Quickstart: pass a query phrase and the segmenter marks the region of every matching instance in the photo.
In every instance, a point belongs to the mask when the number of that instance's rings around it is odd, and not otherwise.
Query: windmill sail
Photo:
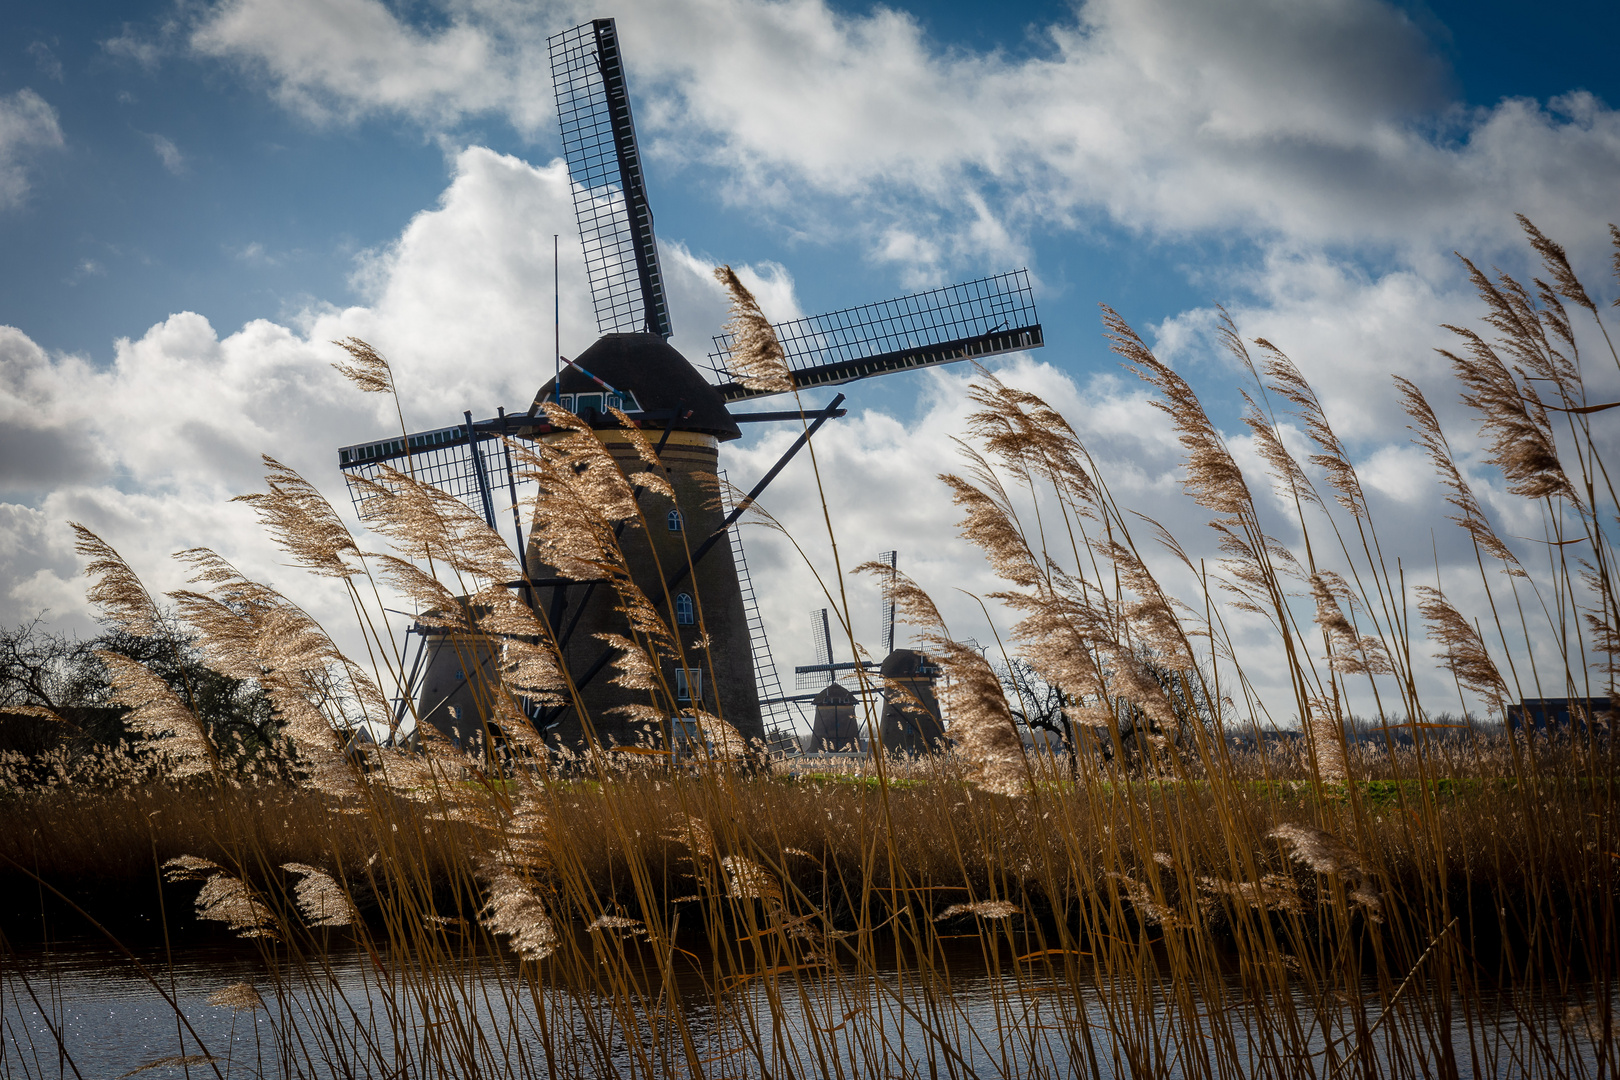
[[[885,656],[893,652],[895,647],[896,601],[894,586],[897,567],[897,550],[891,550],[879,554],[877,561],[888,566],[891,571],[885,578],[882,585],[882,637]]]
[[[370,490],[354,480],[371,480],[386,466],[447,492],[484,518],[491,528],[500,528],[500,517],[532,490],[534,481],[524,479],[513,466],[511,453],[503,438],[527,437],[537,422],[525,416],[506,416],[504,410],[495,418],[473,422],[469,413],[461,425],[340,447],[338,466],[344,473],[356,514],[363,521],[370,519]],[[514,520],[518,541],[518,550],[522,550],[521,526]]]
[[[809,668],[796,668],[797,684],[796,689],[801,690],[821,687],[833,681],[835,677],[831,646],[830,625],[827,608],[811,611],[813,642],[817,663]]]
[[[548,39],[559,121],[599,331],[603,333],[647,331],[668,338],[672,332],[657,255],[652,216],[647,200],[614,19],[596,19]]]
[[[1020,270],[885,301],[774,325],[798,389],[843,383],[880,374],[1041,347],[1044,342],[1027,270]],[[726,365],[732,348],[729,334],[714,337],[716,349],[709,358],[727,403],[772,393],[748,389],[733,378]]]

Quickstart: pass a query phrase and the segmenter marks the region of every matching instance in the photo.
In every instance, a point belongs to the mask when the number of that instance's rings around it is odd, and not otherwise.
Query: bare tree
[[[98,651],[120,654],[143,664],[179,692],[184,692],[213,732],[216,744],[252,753],[277,741],[281,726],[267,697],[255,683],[229,677],[207,667],[194,645],[173,625],[163,625],[155,635],[140,636],[113,630],[86,641],[48,630],[39,618],[12,628],[0,629],[0,748],[33,757],[64,745],[77,750],[115,743],[128,736],[123,708],[112,703],[112,688]],[[37,709],[49,710],[56,719],[38,715]]]

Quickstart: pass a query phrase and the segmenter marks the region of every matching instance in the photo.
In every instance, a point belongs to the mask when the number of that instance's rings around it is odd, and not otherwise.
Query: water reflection
[[[84,944],[9,957],[0,976],[0,1063],[6,1076],[111,1078],[159,1059],[211,1055],[215,1064],[164,1065],[141,1075],[308,1076],[662,1075],[749,1076],[1035,1076],[1329,1075],[1348,1049],[1321,1033],[1357,1029],[1345,1005],[1325,1026],[1300,995],[1292,1000],[1300,1029],[1280,1030],[1275,1009],[1257,1013],[1235,985],[1219,989],[1225,1025],[1202,1024],[1206,1003],[1164,1000],[1156,1012],[1132,1007],[1129,988],[1094,986],[1081,993],[1032,964],[992,970],[972,948],[932,971],[897,967],[857,980],[826,969],[794,969],[736,981],[714,994],[701,957],[694,957],[672,986],[663,986],[649,965],[635,987],[607,983],[566,993],[541,989],[511,960],[475,956],[425,982],[417,969],[360,951],[334,952],[315,967],[239,945],[192,948],[169,965],[160,948],[137,956],[177,1004],[184,1023],[126,958],[105,948]],[[1602,1013],[1577,996],[1534,1003],[1499,998],[1493,1016],[1442,1016],[1426,1001],[1379,1023],[1381,1006],[1370,992],[1358,1028],[1372,1031],[1375,1056],[1354,1061],[1339,1075],[1440,1073],[1438,1034],[1448,1030],[1461,1075],[1601,1075]],[[211,995],[242,981],[259,989],[267,1009],[241,1012],[207,1003]]]

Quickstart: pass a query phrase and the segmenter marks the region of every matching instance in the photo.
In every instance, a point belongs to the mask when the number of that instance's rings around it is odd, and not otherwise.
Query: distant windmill
[[[813,706],[812,731],[804,749],[812,753],[859,750],[863,742],[856,707],[858,697],[836,679],[837,673],[875,665],[854,663],[838,664],[834,660],[828,608],[810,612],[813,646],[817,663],[796,669],[797,689],[801,691],[821,686],[814,694],[799,694],[800,699],[809,698]]]
[[[594,738],[627,744],[661,734],[625,719],[613,710],[645,701],[601,675],[616,654],[598,636],[627,633],[613,589],[561,578],[525,545],[518,484],[503,437],[545,441],[553,432],[538,404],[554,400],[588,422],[631,479],[643,466],[608,409],[619,408],[654,439],[678,500],[641,493],[646,520],[667,524],[647,535],[621,537],[633,579],[660,609],[701,667],[664,672],[682,707],[719,713],[748,737],[764,733],[762,710],[785,702],[779,690],[762,696],[768,679],[753,640],[762,625],[727,530],[827,420],[842,415],[840,394],[824,407],[735,414],[726,405],[776,392],[745,387],[730,369],[731,340],[721,333],[709,358],[712,382],[667,343],[671,322],[614,20],[596,19],[548,39],[559,119],[600,339],[572,361],[563,361],[523,413],[474,422],[469,411],[458,425],[341,448],[338,462],[349,476],[367,476],[408,456],[414,473],[464,500],[497,528],[496,502],[512,502],[512,528],[525,555],[533,605],[551,625],[590,723],[569,706],[527,707],[535,724],[568,746]],[[875,375],[1036,348],[1044,343],[1027,271],[1018,271],[776,325],[796,390],[841,384]],[[428,631],[419,660],[418,714],[445,731],[482,714],[476,672],[492,660],[487,646]],[[740,438],[739,422],[794,421],[809,420],[797,441],[728,514],[710,507],[719,442]],[[700,604],[709,639],[699,641],[694,611]],[[366,508],[351,484],[362,518]]]
[[[894,575],[898,567],[898,551],[881,552],[877,560],[891,569],[882,586],[882,634],[885,653],[882,664],[860,660],[838,663],[833,656],[828,609],[811,612],[812,637],[817,663],[795,668],[799,693],[792,701],[812,700],[816,713],[807,750],[851,749],[860,736],[855,716],[856,693],[835,680],[839,675],[859,671],[866,673],[856,691],[880,693],[883,701],[879,737],[886,750],[908,753],[928,753],[943,747],[945,739],[940,707],[934,688],[940,669],[927,655],[911,649],[895,647],[896,617]]]
[[[829,610],[823,607],[810,613],[813,652],[817,659],[816,664],[796,666],[796,689],[801,692],[815,689],[835,681],[840,674],[863,670],[877,672],[881,665],[870,661],[834,662]],[[891,573],[882,583],[882,634],[885,656],[894,650],[895,620],[895,603],[892,589],[893,577]],[[876,560],[890,567],[892,572],[897,566],[897,551],[891,550],[880,554]],[[807,695],[801,693],[795,700],[803,700]]]

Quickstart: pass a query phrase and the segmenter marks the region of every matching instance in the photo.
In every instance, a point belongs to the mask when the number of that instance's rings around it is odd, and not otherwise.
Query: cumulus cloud
[[[939,49],[903,11],[838,14],[820,0],[693,0],[677,5],[636,0],[618,14],[648,153],[727,176],[726,197],[789,229],[814,214],[871,238],[870,256],[919,286],[967,264],[1018,259],[1039,231],[1085,230],[1102,218],[1151,238],[1213,237],[1258,253],[1210,271],[1244,334],[1275,340],[1318,385],[1333,420],[1364,462],[1383,531],[1450,569],[1467,561],[1431,537],[1437,492],[1411,449],[1386,378],[1394,370],[1439,385],[1438,322],[1465,321],[1476,309],[1447,254],[1452,246],[1493,259],[1522,208],[1590,265],[1612,206],[1620,133],[1615,112],[1587,94],[1466,109],[1449,100],[1445,70],[1401,12],[1376,0],[1225,0],[1203,5],[1092,0],[1044,31],[1046,48],[1028,59]],[[221,334],[201,314],[181,313],[118,346],[110,368],[43,351],[15,330],[0,336],[0,418],[7,422],[0,527],[7,618],[78,603],[66,518],[101,529],[162,587],[175,583],[162,557],[174,547],[204,542],[272,580],[286,572],[229,495],[257,486],[259,450],[287,460],[343,501],[334,448],[392,432],[390,411],[358,396],[329,370],[333,337],[363,336],[393,360],[408,424],[423,428],[526,403],[551,371],[552,234],[561,235],[562,350],[571,356],[594,340],[566,170],[472,147],[457,154],[449,187],[389,244],[362,255],[352,279],[364,300]],[[377,0],[220,0],[196,17],[191,47],[248,69],[287,106],[323,124],[383,114],[443,132],[492,114],[539,138],[552,109],[544,36],[583,17],[574,9],[465,3],[414,24]],[[953,537],[955,513],[934,474],[956,467],[968,373],[957,369],[892,377],[921,399],[910,416],[855,407],[818,442],[819,487],[804,457],[778,480],[765,499],[828,571],[819,510],[825,497],[847,563],[899,547],[903,566],[937,592],[956,632],[989,640],[973,593],[995,587],[981,559]],[[1214,554],[1201,514],[1180,495],[1179,445],[1137,382],[1108,369],[1077,377],[1093,343],[1067,342],[1001,365],[1008,378],[1050,397],[1081,429],[1121,503],[1164,520],[1195,556]],[[746,538],[781,666],[808,658],[804,612],[825,602],[790,546],[757,530]],[[662,252],[679,349],[700,363],[726,307],[706,253],[665,236]],[[1218,311],[1199,308],[1143,328],[1170,361],[1229,400],[1237,372],[1212,344]],[[745,485],[771,465],[794,433],[762,430],[724,452],[733,479]],[[784,266],[737,267],[773,319],[802,315]],[[1535,518],[1480,476],[1480,495],[1517,533],[1535,535]],[[876,588],[851,584],[859,637],[877,639]],[[1250,463],[1254,447],[1234,433],[1233,450]]]
[[[462,152],[440,201],[411,220],[394,243],[367,254],[356,276],[366,300],[350,308],[314,307],[284,325],[260,319],[224,336],[200,313],[180,313],[117,345],[110,366],[43,350],[17,329],[0,332],[0,621],[13,622],[47,609],[60,623],[88,630],[67,520],[84,521],[120,549],[157,590],[181,583],[169,552],[193,545],[211,545],[248,573],[283,585],[340,632],[350,618],[342,599],[293,574],[233,495],[259,487],[259,453],[270,453],[313,479],[348,514],[335,448],[394,433],[390,407],[356,392],[331,369],[335,337],[365,337],[392,359],[407,421],[414,429],[453,423],[465,408],[485,416],[497,406],[524,407],[551,372],[552,233],[568,238],[573,206],[566,170],[474,148]],[[851,415],[830,425],[817,440],[815,462],[803,454],[768,489],[763,504],[789,527],[827,583],[838,582],[820,507],[826,502],[845,570],[884,549],[899,549],[902,567],[935,592],[955,634],[989,643],[993,633],[976,598],[998,587],[981,555],[954,535],[958,515],[936,474],[962,468],[954,438],[966,431],[968,368],[956,367],[887,377],[919,403],[903,418],[869,407],[871,383],[848,386]],[[1205,515],[1181,493],[1181,447],[1139,382],[1110,367],[1082,379],[1072,374],[1077,342],[997,362],[1002,378],[1041,394],[1072,419],[1121,505],[1150,514],[1171,529],[1195,559],[1218,557]],[[1365,339],[1342,340],[1281,300],[1254,313],[1277,321],[1268,331],[1306,363],[1326,349],[1324,371],[1361,362],[1391,336],[1451,308],[1406,277],[1354,279],[1323,271],[1309,295],[1337,293],[1350,318],[1368,322]],[[1395,425],[1374,417],[1363,422],[1367,480],[1391,558],[1433,559],[1432,527],[1447,574],[1469,562],[1436,518],[1437,489]],[[807,612],[828,603],[798,552],[779,535],[757,528],[743,533],[770,638],[788,687],[793,666],[810,658]],[[662,251],[681,350],[700,361],[727,302],[703,254],[670,242]],[[562,349],[571,355],[596,339],[577,241],[564,239],[561,258]],[[767,427],[722,451],[732,480],[745,488],[770,467],[795,436],[791,426]],[[779,265],[737,268],[775,319],[800,314],[791,276]],[[1192,370],[1209,361],[1206,315],[1194,313],[1165,324],[1158,338]],[[879,639],[879,597],[873,581],[846,580],[857,638],[871,649]],[[1534,535],[1534,509],[1515,504],[1480,475],[1480,492],[1512,534]],[[1366,394],[1335,388],[1324,394],[1334,419]],[[1296,543],[1284,506],[1266,502],[1277,537]],[[1262,644],[1265,633],[1228,612],[1241,638]],[[1308,266],[1278,266],[1278,282],[1309,278]],[[1229,372],[1214,369],[1215,397],[1232,397]],[[1256,459],[1245,437],[1233,436],[1234,450],[1246,464]],[[1267,690],[1264,669],[1250,673]]]
[[[192,46],[203,53],[243,61],[264,76],[285,104],[317,121],[348,121],[373,111],[397,112],[432,124],[453,123],[467,114],[504,111],[521,130],[533,131],[551,114],[549,66],[545,59],[543,19],[533,18],[533,11],[499,5],[450,11],[447,25],[430,31],[410,27],[380,0],[293,0],[268,4],[252,0],[226,0],[211,9],[192,35]]]
[[[676,4],[640,1],[618,13],[640,121],[651,153],[721,169],[732,200],[779,218],[817,214],[817,198],[856,201],[876,259],[896,259],[915,282],[933,281],[970,261],[1018,259],[1033,233],[1105,218],[1155,236],[1246,230],[1292,242],[1368,245],[1421,254],[1502,241],[1512,232],[1505,206],[1528,213],[1551,232],[1568,234],[1614,208],[1609,187],[1570,179],[1614,174],[1620,165],[1620,116],[1588,93],[1469,109],[1449,97],[1447,69],[1403,11],[1382,0],[1228,0],[1194,5],[1165,0],[1086,0],[1069,19],[1044,27],[1045,50],[1027,58],[940,48],[907,13],[882,6],[865,15],[843,15],[820,1],[689,0]],[[257,69],[288,105],[321,117],[392,113],[443,126],[497,112],[530,134],[549,121],[551,104],[544,36],[580,18],[574,7],[454,6],[432,29],[408,24],[377,0],[330,3],[228,0],[205,13],[192,38],[194,47]]]
[[[366,301],[353,307],[311,307],[285,325],[259,319],[223,336],[201,313],[179,312],[135,338],[120,339],[107,367],[73,354],[50,354],[15,328],[0,328],[0,582],[0,621],[14,622],[45,609],[82,626],[82,588],[64,522],[77,519],[99,530],[160,588],[179,584],[166,554],[192,544],[214,545],[249,571],[283,579],[287,572],[232,496],[259,487],[263,452],[299,469],[346,507],[335,451],[340,445],[388,436],[398,427],[390,408],[353,390],[329,366],[341,353],[330,341],[353,335],[371,341],[393,364],[408,424],[421,429],[456,422],[464,409],[490,416],[498,406],[525,408],[552,371],[552,234],[561,233],[562,349],[571,356],[595,340],[566,171],[560,164],[539,167],[477,147],[461,153],[438,205],[415,216],[392,245],[366,254],[356,276]],[[674,342],[698,358],[724,316],[726,298],[704,261],[675,245],[666,270],[681,332]],[[796,314],[791,281],[779,267],[739,268],[773,309]]]
[[[0,211],[19,205],[28,193],[30,186],[27,169],[34,155],[42,149],[60,148],[64,141],[56,110],[31,89],[25,88],[0,98]]]

